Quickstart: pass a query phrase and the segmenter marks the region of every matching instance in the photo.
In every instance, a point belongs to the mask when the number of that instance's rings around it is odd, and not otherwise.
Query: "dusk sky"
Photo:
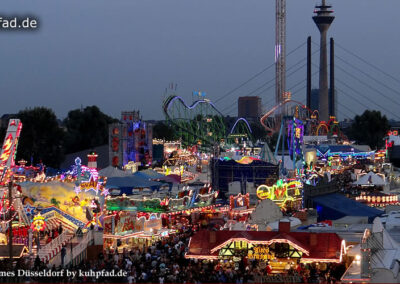
[[[275,26],[275,0],[57,0],[2,0],[1,16],[30,15],[38,19],[40,28],[33,32],[0,32],[0,90],[2,99],[0,113],[14,113],[27,107],[45,106],[53,109],[62,120],[69,110],[96,104],[103,112],[118,118],[122,110],[139,109],[144,119],[163,119],[162,104],[165,89],[171,81],[177,84],[177,93],[191,103],[191,91],[204,91],[210,100],[216,100],[274,62]],[[399,120],[400,94],[399,54],[400,34],[399,0],[357,0],[337,1],[331,0],[336,17],[327,35],[336,40],[336,67],[339,119],[362,113],[366,107],[380,110],[390,118]],[[303,67],[287,78],[287,86],[297,100],[305,101],[305,61],[307,36],[311,35],[314,43],[313,52],[317,50],[319,43],[319,32],[312,20],[315,0],[287,0],[287,53],[300,47],[287,58],[287,68],[301,62],[290,71]],[[274,79],[274,66],[239,90],[218,101],[217,105],[225,114],[236,115],[238,110],[234,103],[239,96],[247,95],[264,83]],[[260,94],[266,110],[274,105],[274,86]],[[343,47],[387,73],[386,75],[345,51]],[[319,53],[314,53],[313,63],[319,65]],[[316,74],[313,78],[313,86],[318,87],[318,78]],[[318,69],[313,65],[313,73]]]

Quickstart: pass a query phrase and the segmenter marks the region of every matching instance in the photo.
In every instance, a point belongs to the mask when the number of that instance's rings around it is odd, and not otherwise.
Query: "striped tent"
[[[73,237],[72,233],[71,235],[68,235],[67,239],[66,239],[61,243],[58,244],[50,249],[45,250],[43,249],[39,250],[40,254],[40,258],[43,262],[47,263],[58,254],[61,252],[63,246],[67,245],[69,241],[73,238]]]
[[[71,232],[75,232],[77,228],[76,226],[69,224],[66,222],[56,217],[54,217],[47,220],[47,228],[51,230],[54,229],[56,229],[61,225],[64,230],[67,230]]]

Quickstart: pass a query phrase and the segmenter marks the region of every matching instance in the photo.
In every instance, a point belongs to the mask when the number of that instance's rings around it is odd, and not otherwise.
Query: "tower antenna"
[[[276,105],[278,105],[285,100],[284,99],[286,88],[286,0],[276,0],[276,36],[275,55],[276,77]],[[278,115],[287,115],[287,107],[284,107]]]
[[[320,59],[319,82],[319,114],[320,120],[325,121],[329,121],[329,104],[328,77],[327,54],[327,32],[329,28],[335,17],[332,15],[333,11],[331,10],[332,6],[331,5],[327,5],[325,0],[322,0],[321,5],[316,5],[314,12],[316,14],[313,19],[318,28],[320,32]]]

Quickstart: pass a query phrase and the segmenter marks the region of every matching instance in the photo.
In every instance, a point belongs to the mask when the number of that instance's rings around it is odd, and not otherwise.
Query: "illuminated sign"
[[[116,224],[114,233],[117,235],[127,235],[135,233],[151,233],[162,229],[162,219],[154,213],[150,215],[148,219],[144,216],[137,218],[137,214],[133,212],[129,212],[123,211],[119,215],[115,215],[115,220]],[[105,227],[107,233],[112,233],[112,219],[109,217],[105,219]]]
[[[260,185],[257,189],[256,193],[258,198],[263,200],[264,199],[269,199],[278,201],[282,200],[287,201],[285,200],[290,199],[294,200],[292,196],[289,196],[288,189],[294,189],[294,195],[296,196],[300,195],[299,189],[302,185],[302,183],[298,181],[292,181],[288,183],[284,182],[282,181],[284,180],[278,180],[276,184],[272,186],[262,185]]]
[[[97,192],[98,190],[98,182],[94,180],[94,179],[92,176],[88,182],[81,182],[80,186],[81,190],[90,191],[88,190],[93,190]]]
[[[136,217],[134,213],[130,212],[122,212],[116,219],[115,233],[118,234],[123,234],[132,233],[135,229],[136,224],[135,223]]]
[[[248,251],[248,258],[254,260],[265,260],[272,259],[273,256],[270,253],[269,247],[267,246],[255,246],[252,248],[253,249]]]
[[[11,119],[8,126],[7,131],[3,145],[1,149],[0,162],[0,166],[6,167],[10,167],[15,165],[15,161],[14,160],[18,143],[18,141],[22,127],[22,123],[17,119]]]
[[[78,180],[82,179],[79,184],[75,188],[76,195],[83,191],[87,192],[92,190],[96,192],[97,195],[100,190],[101,195],[107,196],[109,194],[108,190],[103,188],[103,182],[99,178],[98,171],[94,168],[90,168],[81,164],[81,160],[78,156],[75,160],[75,165],[73,170],[66,174],[76,175]]]
[[[132,172],[133,173],[137,172],[138,168],[137,162],[136,164],[134,161],[129,161],[124,167],[125,170],[128,171]]]
[[[237,196],[230,196],[230,204],[229,202],[230,210],[231,210],[235,208],[249,208],[249,194],[243,195],[239,193]]]
[[[32,222],[31,227],[33,231],[42,231],[46,228],[46,224],[45,219],[40,213],[34,217]]]
[[[4,144],[2,148],[3,151],[1,155],[0,159],[2,162],[7,161],[11,153],[11,150],[13,138],[12,134],[10,133],[6,138],[4,142]]]

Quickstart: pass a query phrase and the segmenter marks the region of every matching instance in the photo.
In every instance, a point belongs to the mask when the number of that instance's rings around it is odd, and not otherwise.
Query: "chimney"
[[[335,105],[336,107],[335,100],[335,79],[334,70],[335,72],[334,64],[335,66],[334,59],[334,40],[331,36],[330,41],[330,85],[329,92],[330,90],[329,103],[329,115],[332,116],[336,116],[336,112]]]
[[[278,231],[284,233],[289,233],[290,231],[290,222],[280,221],[279,224]]]
[[[311,81],[312,77],[311,72],[311,63],[312,58],[311,49],[311,37],[310,35],[307,39],[307,84],[306,99],[306,103],[308,108],[311,109]]]

